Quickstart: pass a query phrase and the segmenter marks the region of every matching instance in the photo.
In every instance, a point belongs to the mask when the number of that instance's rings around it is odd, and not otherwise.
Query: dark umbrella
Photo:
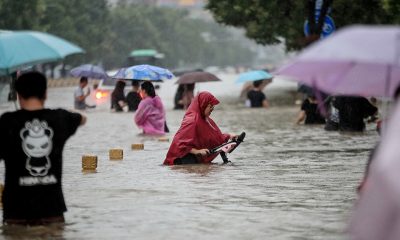
[[[192,84],[198,82],[220,81],[222,80],[213,74],[206,72],[192,72],[190,73],[186,73],[180,77],[176,83],[177,84]]]
[[[72,69],[71,70],[70,72],[72,76],[77,77],[84,77],[96,79],[106,79],[109,77],[108,76],[104,70],[100,67],[95,65],[89,64],[86,64],[79,66]]]

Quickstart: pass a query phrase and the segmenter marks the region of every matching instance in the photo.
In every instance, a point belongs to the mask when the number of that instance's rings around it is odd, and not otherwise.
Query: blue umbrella
[[[57,61],[61,60],[71,54],[82,53],[85,51],[78,46],[56,36],[45,33],[33,31],[0,31],[0,75],[7,75],[14,72],[22,67],[42,63]]]
[[[84,77],[96,79],[107,79],[108,77],[107,73],[100,67],[95,65],[89,64],[85,64],[74,68],[70,70],[71,75],[75,77]]]
[[[256,71],[251,71],[245,72],[239,75],[239,77],[236,81],[236,83],[241,83],[251,81],[263,80],[268,79],[272,79],[273,77],[271,74],[266,71],[262,70],[254,70]]]
[[[174,75],[167,69],[154,66],[150,65],[137,65],[125,68],[121,68],[112,78],[120,79],[133,80],[139,80],[160,81],[170,79],[174,77]]]

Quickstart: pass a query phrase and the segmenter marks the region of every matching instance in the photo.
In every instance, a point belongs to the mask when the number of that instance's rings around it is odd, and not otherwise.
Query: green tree
[[[153,48],[165,54],[166,57],[163,62],[166,67],[187,66],[202,66],[235,64],[243,62],[252,62],[253,54],[248,48],[232,40],[231,34],[218,24],[197,19],[190,18],[188,11],[169,8],[159,8],[146,5],[132,5],[122,1],[113,7],[107,5],[107,0],[12,0],[0,0],[0,29],[19,29],[43,31],[56,35],[74,43],[85,49],[86,53],[68,57],[64,62],[74,65],[88,62],[97,63],[103,63],[106,68],[113,68],[125,66],[127,58],[132,50],[144,48]],[[212,37],[207,39],[204,34],[208,34]]]
[[[200,66],[209,65],[223,65],[229,63],[236,63],[243,58],[247,58],[247,61],[252,61],[253,55],[250,50],[236,43],[226,44],[221,44],[217,39],[223,35],[226,39],[230,38],[229,34],[219,25],[201,20],[189,18],[187,11],[167,8],[160,8],[142,5],[129,5],[122,3],[111,9],[111,25],[113,41],[113,47],[114,51],[109,54],[106,64],[108,67],[125,65],[126,58],[133,49],[151,48],[163,53],[166,57],[163,62],[163,66],[174,67],[182,65]],[[209,33],[215,37],[216,41],[207,42],[202,35],[205,32]]]
[[[40,29],[40,21],[44,14],[45,10],[45,5],[43,0],[31,0],[27,1],[9,0],[0,0],[0,29],[15,30],[19,30]]]
[[[308,17],[309,12],[308,1],[300,1],[282,0],[278,1],[256,0],[249,1],[247,0],[209,0],[206,8],[212,12],[216,21],[228,25],[244,28],[248,37],[261,44],[274,44],[284,42],[288,50],[302,48],[305,44],[303,29],[304,22]],[[333,17],[337,28],[351,24],[362,23],[367,24],[388,23],[391,21],[399,22],[399,4],[397,0],[389,0],[389,4],[384,0],[334,0],[331,7],[332,11],[329,15]]]
[[[45,0],[46,10],[41,22],[41,28],[45,31],[66,39],[79,45],[86,51],[86,54],[75,57],[74,62],[92,62],[90,61],[102,62],[106,57],[108,48],[107,35],[109,32],[109,12],[106,0],[87,0],[83,1],[77,0],[70,0],[66,1],[60,0]]]

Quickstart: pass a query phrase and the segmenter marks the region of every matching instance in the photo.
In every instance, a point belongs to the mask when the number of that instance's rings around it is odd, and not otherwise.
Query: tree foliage
[[[165,54],[164,65],[169,66],[190,65],[194,66],[215,65],[224,65],[241,63],[245,57],[250,62],[254,55],[250,50],[241,46],[237,43],[231,42],[231,45],[221,45],[218,37],[211,41],[207,41],[202,34],[207,33],[214,36],[218,35],[230,35],[227,31],[217,24],[189,18],[188,12],[174,9],[164,8],[157,8],[144,5],[130,5],[120,4],[112,9],[111,14],[111,22],[112,36],[117,36],[113,42],[116,47],[109,60],[114,62],[119,61],[121,66],[123,59],[118,60],[118,56],[128,56],[130,51],[135,49],[150,48],[154,48]]]
[[[30,30],[43,31],[56,35],[74,43],[85,49],[86,53],[69,57],[68,62],[73,65],[84,63],[103,63],[106,68],[120,67],[124,65],[129,54],[133,49],[152,48],[165,54],[164,66],[171,67],[190,65],[198,67],[210,65],[224,65],[251,62],[254,55],[249,49],[232,40],[231,34],[218,24],[190,18],[187,11],[167,8],[159,8],[146,5],[135,5],[127,4],[123,1],[112,7],[107,5],[108,0],[0,0],[0,29],[17,30]],[[212,36],[212,40],[204,38],[204,32]]]
[[[284,41],[288,50],[298,49],[304,46],[305,41],[303,30],[305,20],[307,19],[309,10],[307,6],[308,1],[302,1],[282,0],[278,1],[258,0],[209,0],[206,6],[212,13],[217,22],[232,26],[244,28],[248,37],[254,39],[257,43],[264,44],[273,44],[280,43]],[[334,19],[336,27],[338,28],[351,24],[375,24],[400,23],[400,4],[398,0],[333,0],[330,16]]]
[[[0,29],[16,30],[27,29],[36,29],[40,27],[40,19],[43,17],[45,9],[45,5],[43,0],[17,1],[19,0],[0,0]]]

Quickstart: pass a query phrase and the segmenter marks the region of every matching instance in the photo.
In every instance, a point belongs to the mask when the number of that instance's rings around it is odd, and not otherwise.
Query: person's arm
[[[228,134],[229,136],[229,140],[236,140],[238,137],[238,135],[236,134]]]
[[[118,103],[121,108],[125,107],[127,104],[125,101],[121,100],[119,100]]]
[[[306,115],[305,111],[303,110],[301,110],[298,115],[297,119],[296,120],[296,124],[300,124],[305,119]]]
[[[242,88],[239,98],[241,99],[245,99],[245,97],[247,97],[248,92],[253,88],[252,83],[245,83]]]
[[[208,149],[198,149],[192,148],[190,151],[191,154],[197,155],[206,156],[210,153]]]
[[[126,106],[127,105],[126,101],[127,101],[126,97],[125,97],[123,92],[121,92],[117,97],[117,104],[122,108]]]
[[[261,104],[263,108],[268,108],[269,106],[269,104],[265,94],[260,90],[261,95],[261,99],[259,100],[261,100]]]
[[[78,101],[84,101],[86,97],[88,97],[90,94],[90,89],[89,87],[87,93],[76,97]],[[83,91],[82,92],[83,94]]]
[[[60,116],[64,121],[65,119],[65,129],[67,133],[68,136],[75,134],[75,133],[78,128],[86,123],[86,116],[85,116],[78,112],[63,110],[65,109],[59,109],[55,111],[58,111],[60,115]]]
[[[269,104],[267,100],[268,99],[264,99],[262,102],[263,107],[265,108],[269,108]]]
[[[305,120],[306,116],[306,110],[309,109],[309,104],[310,104],[308,99],[305,99],[302,104],[301,107],[300,111],[296,120],[296,124],[299,124]]]
[[[87,121],[87,117],[86,116],[81,114],[81,120],[79,125],[81,126],[86,124]]]

